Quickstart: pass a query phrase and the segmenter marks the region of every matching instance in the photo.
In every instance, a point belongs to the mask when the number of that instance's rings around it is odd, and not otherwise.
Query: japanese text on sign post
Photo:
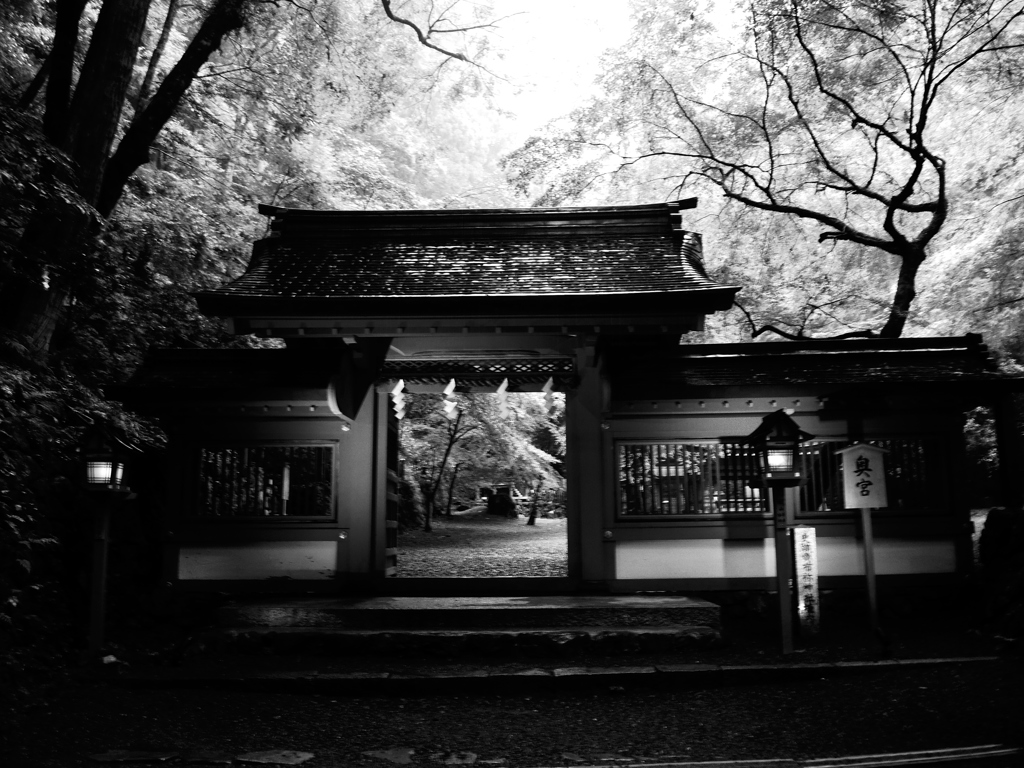
[[[885,449],[867,444],[857,444],[839,452],[843,459],[843,471],[844,499],[846,508],[883,508],[888,506],[884,460]]]
[[[818,586],[818,574],[815,527],[811,526],[796,526],[794,530],[796,555],[797,610],[802,630],[810,634],[818,633],[820,626],[820,610]]]

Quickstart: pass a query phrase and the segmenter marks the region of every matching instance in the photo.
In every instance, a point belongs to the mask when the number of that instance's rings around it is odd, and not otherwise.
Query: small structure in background
[[[518,517],[517,501],[521,499],[511,486],[505,485],[498,485],[493,488],[493,492],[486,497],[487,511],[488,514],[497,515],[509,518],[514,518]]]

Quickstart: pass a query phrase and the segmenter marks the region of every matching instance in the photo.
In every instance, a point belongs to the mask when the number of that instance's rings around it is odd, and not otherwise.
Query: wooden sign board
[[[843,483],[845,507],[849,509],[883,508],[888,506],[884,460],[885,449],[865,443],[859,443],[836,452],[842,456]]]
[[[816,634],[820,627],[820,609],[818,583],[818,571],[816,545],[816,532],[814,526],[795,526],[793,530],[796,561],[796,572],[797,608],[801,629],[808,634]]]

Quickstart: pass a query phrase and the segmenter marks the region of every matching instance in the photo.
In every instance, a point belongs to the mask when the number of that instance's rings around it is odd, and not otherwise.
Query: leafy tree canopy
[[[256,201],[310,207],[417,207],[435,188],[429,178],[443,172],[442,150],[425,151],[426,144],[393,121],[428,95],[439,104],[487,98],[488,76],[483,66],[487,32],[493,25],[487,8],[456,2],[442,11],[429,3],[315,0],[310,4],[228,0],[183,4],[178,0],[106,0],[100,4],[63,0],[52,4],[5,7],[3,106],[9,120],[30,119],[47,147],[32,151],[54,169],[63,164],[62,186],[37,183],[9,222],[0,269],[0,326],[30,349],[46,352],[68,306],[76,302],[108,226],[120,216],[153,213],[157,222],[180,221],[188,209],[216,258],[205,263],[226,274],[237,273],[241,245],[256,234],[252,211]],[[176,217],[157,209],[169,202]]]
[[[523,493],[565,490],[560,468],[565,454],[564,395],[555,395],[550,410],[541,393],[514,393],[507,396],[507,413],[503,413],[496,396],[490,395],[454,395],[459,411],[454,419],[446,418],[440,394],[414,394],[407,397],[407,413],[401,424],[400,442],[406,475],[423,486],[427,505],[427,529],[434,507],[440,507],[443,494],[450,503],[453,497],[467,501],[475,500],[479,488],[510,484]]]
[[[605,57],[600,95],[507,158],[505,167],[522,190],[534,193],[538,205],[582,199],[622,199],[656,190],[664,196],[714,191],[736,206],[796,220],[790,234],[815,233],[822,246],[813,250],[794,238],[776,239],[783,226],[733,212],[725,216],[736,225],[742,218],[747,240],[725,234],[730,242],[752,251],[744,268],[757,270],[757,256],[767,257],[763,278],[778,282],[757,303],[788,287],[777,262],[789,260],[785,272],[801,274],[794,257],[824,278],[781,322],[756,323],[748,314],[754,336],[769,330],[796,339],[820,329],[833,334],[898,336],[904,332],[918,289],[918,275],[927,258],[944,244],[940,236],[951,223],[951,206],[960,202],[963,158],[977,156],[978,146],[960,128],[965,114],[999,109],[1019,82],[1024,6],[1021,2],[944,3],[937,0],[903,0],[881,3],[858,0],[756,0],[742,3],[743,35],[722,34],[703,3],[662,4],[643,1],[633,3],[635,27],[631,40]],[[799,243],[801,254],[779,254],[778,242]],[[765,251],[757,242],[766,237],[776,243]]]

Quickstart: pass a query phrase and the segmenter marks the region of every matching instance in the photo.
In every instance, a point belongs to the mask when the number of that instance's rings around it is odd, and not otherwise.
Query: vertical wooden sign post
[[[885,449],[865,443],[859,443],[836,452],[842,455],[844,500],[847,509],[861,509],[865,573],[867,585],[871,628],[876,638],[879,631],[874,555],[874,546],[871,513],[873,509],[888,507],[884,461]]]
[[[814,526],[800,525],[793,527],[796,562],[796,573],[797,609],[801,630],[808,635],[816,635],[820,628],[820,613],[816,543],[816,531]]]

